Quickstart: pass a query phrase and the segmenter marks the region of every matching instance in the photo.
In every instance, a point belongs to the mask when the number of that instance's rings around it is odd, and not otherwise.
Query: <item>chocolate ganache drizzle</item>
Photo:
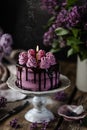
[[[17,69],[17,70],[19,74],[19,76],[17,76],[17,78],[16,85],[23,89],[24,89],[24,86],[22,84],[23,80],[22,82],[22,76],[23,68],[27,69],[26,70],[26,75],[25,73],[26,77],[26,81],[34,83],[34,84],[38,82],[38,90],[41,91],[42,79],[41,75],[44,74],[44,80],[43,78],[44,84],[44,88],[46,88],[46,74],[47,74],[50,80],[50,90],[53,89],[53,73],[55,73],[55,86],[59,85],[58,84],[57,80],[59,76],[59,72],[58,74],[59,70],[59,68],[58,64],[52,66],[48,69],[43,69],[28,67],[19,65],[19,64],[16,65]],[[31,80],[29,79],[28,74],[28,73],[32,73],[33,75],[33,79]],[[36,76],[38,75],[38,80],[36,80]],[[33,71],[28,71],[31,69]]]

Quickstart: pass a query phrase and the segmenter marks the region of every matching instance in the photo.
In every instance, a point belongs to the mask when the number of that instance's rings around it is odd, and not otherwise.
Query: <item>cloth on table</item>
[[[17,74],[15,73],[16,69],[15,71],[15,64],[12,68],[12,66],[10,66],[10,72],[9,69],[8,70],[7,66],[3,65],[5,64],[0,63],[0,96],[2,96],[6,98],[7,98],[7,100],[8,102],[20,100],[24,99],[26,96],[26,95],[16,91],[14,91],[7,86],[6,82],[8,78],[9,77],[11,72],[13,72],[13,74]]]

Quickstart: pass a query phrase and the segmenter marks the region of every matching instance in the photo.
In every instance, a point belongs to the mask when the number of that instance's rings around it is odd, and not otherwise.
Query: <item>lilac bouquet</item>
[[[12,37],[10,34],[4,34],[2,30],[0,30],[0,62],[1,62],[3,57],[5,56],[3,55],[9,55],[10,54],[12,49],[11,46],[13,42]]]
[[[43,41],[45,45],[49,45],[51,46],[51,50],[52,52],[56,52],[60,50],[60,49],[65,47],[68,46],[69,50],[68,48],[67,56],[69,56],[73,54],[78,54],[82,60],[87,58],[87,0],[41,0],[41,4],[42,8],[46,10],[51,14],[51,18],[49,20],[47,25],[47,29],[43,37]]]

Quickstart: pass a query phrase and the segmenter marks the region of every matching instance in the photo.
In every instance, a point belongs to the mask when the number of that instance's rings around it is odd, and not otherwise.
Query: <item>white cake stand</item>
[[[28,95],[32,95],[34,96],[32,102],[34,106],[34,108],[30,110],[25,114],[25,118],[27,121],[41,123],[43,121],[49,122],[50,121],[54,119],[54,116],[52,112],[48,110],[45,106],[47,100],[46,95],[51,95],[57,92],[59,92],[63,90],[64,90],[70,86],[70,81],[66,76],[62,75],[60,75],[61,86],[60,84],[59,88],[53,90],[38,92],[40,91],[32,91],[24,90],[20,88],[17,87],[15,83],[16,79],[16,76],[12,75],[8,78],[8,79],[7,83],[9,88],[14,89],[12,90],[18,91],[24,94]]]

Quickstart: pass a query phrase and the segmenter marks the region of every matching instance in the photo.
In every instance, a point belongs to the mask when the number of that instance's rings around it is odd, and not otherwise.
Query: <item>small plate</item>
[[[86,112],[82,112],[80,115],[74,116],[76,115],[72,116],[68,116],[67,113],[69,111],[68,107],[69,105],[65,105],[61,106],[58,110],[58,114],[63,117],[64,117],[64,119],[68,121],[77,120],[84,118],[86,116]],[[70,105],[72,107],[73,109],[77,107],[76,105]]]

